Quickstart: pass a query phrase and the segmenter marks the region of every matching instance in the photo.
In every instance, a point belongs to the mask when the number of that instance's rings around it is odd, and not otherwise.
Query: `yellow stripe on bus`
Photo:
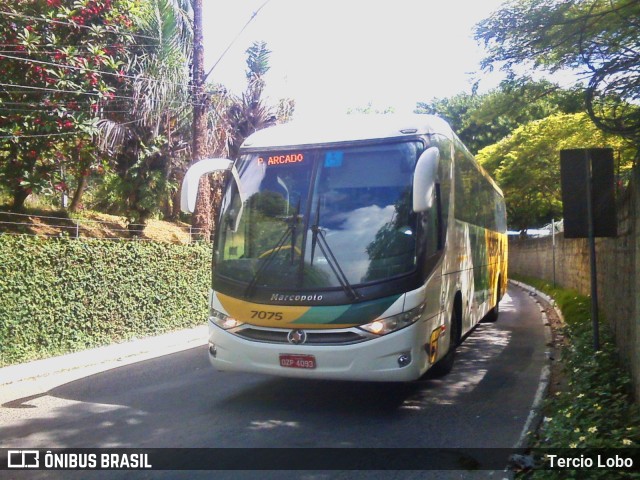
[[[273,305],[260,304],[246,301],[225,295],[218,292],[216,295],[224,308],[231,316],[240,321],[259,326],[272,327],[287,327],[305,314],[312,307],[306,306],[295,306]]]

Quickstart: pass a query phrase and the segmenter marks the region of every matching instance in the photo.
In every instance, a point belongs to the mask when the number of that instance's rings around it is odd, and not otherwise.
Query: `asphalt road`
[[[513,447],[518,441],[530,412],[545,361],[545,337],[539,309],[530,296],[512,285],[501,304],[500,318],[496,324],[480,324],[459,349],[454,369],[447,377],[406,384],[353,383],[322,381],[307,381],[246,374],[216,372],[209,365],[204,346],[110,370],[58,386],[45,393],[4,403],[0,411],[0,448],[114,447],[368,447],[419,447],[438,448]],[[401,471],[395,472],[228,472],[200,472],[202,478],[420,478],[471,478],[470,473]],[[6,478],[58,478],[87,478],[87,472],[30,472],[23,475],[12,474]],[[141,474],[143,478],[176,478],[179,473],[154,471]],[[115,472],[90,472],[104,478],[131,478],[130,472],[120,476]],[[478,472],[474,478],[503,478],[502,472]],[[194,478],[192,473],[181,478]]]

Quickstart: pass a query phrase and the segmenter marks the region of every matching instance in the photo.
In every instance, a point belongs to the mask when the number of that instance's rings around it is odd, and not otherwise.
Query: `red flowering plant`
[[[132,0],[78,0],[74,1],[48,0],[23,0],[19,2],[0,1],[0,118],[0,188],[11,195],[14,209],[20,210],[30,193],[63,190],[67,188],[62,171],[78,178],[99,167],[97,151],[92,138],[96,131],[96,122],[106,109],[114,110],[118,99],[114,92],[126,77],[128,45],[132,43],[133,22],[129,14],[133,4]]]

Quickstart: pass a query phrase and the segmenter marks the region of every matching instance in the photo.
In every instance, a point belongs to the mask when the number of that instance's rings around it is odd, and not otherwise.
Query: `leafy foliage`
[[[261,81],[270,68],[269,63],[269,57],[272,52],[268,50],[266,42],[262,41],[256,41],[246,50],[247,58],[247,69],[246,74],[248,83],[251,84],[257,81]]]
[[[551,71],[569,68],[585,74],[590,81],[586,91],[586,102],[589,115],[599,128],[631,138],[638,144],[640,140],[640,108],[637,103],[640,93],[640,37],[638,33],[640,13],[640,3],[635,0],[587,0],[583,1],[535,0],[510,0],[491,16],[477,25],[475,35],[478,40],[483,41],[490,51],[482,64],[489,69],[498,64],[511,72],[516,65],[527,65]]]
[[[33,237],[0,235],[0,340],[0,365],[7,365],[116,342],[132,338],[156,334],[200,324],[206,317],[206,293],[210,285],[210,247],[202,244],[182,246],[147,242],[79,241],[67,239],[46,240]]]
[[[277,119],[276,114],[270,106],[265,105],[262,95],[264,87],[263,75],[269,70],[268,62],[270,53],[265,42],[255,42],[246,50],[247,58],[247,66],[246,75],[248,83],[246,91],[238,98],[233,98],[225,114],[228,132],[228,146],[230,158],[237,158],[240,147],[244,140],[253,133],[259,130],[275,124]],[[282,101],[277,114],[284,114]],[[293,105],[290,104],[288,115],[293,112]]]
[[[347,114],[368,114],[366,115],[373,114],[377,115],[384,114],[391,114],[395,113],[394,107],[377,108],[371,103],[373,102],[368,102],[366,106],[350,108],[347,110]]]
[[[421,102],[417,104],[416,113],[436,114],[446,119],[472,153],[476,153],[485,147],[500,141],[518,127],[534,120],[538,120],[557,113],[576,113],[584,110],[581,93],[576,90],[566,90],[546,81],[534,81],[526,79],[503,81],[499,88],[485,94],[471,94],[462,93],[449,98],[435,99],[428,103]]]
[[[0,60],[0,70],[3,86],[0,96],[0,134],[3,138],[0,149],[0,180],[11,193],[13,200],[13,208],[19,210],[31,192],[68,189],[61,172],[65,169],[73,174],[81,175],[98,166],[98,158],[91,140],[98,112],[113,100],[115,88],[125,75],[122,67],[130,24],[129,11],[132,6],[131,0],[78,0],[71,2],[26,0],[19,2],[1,1],[3,13],[0,23],[0,40],[5,47]]]
[[[568,388],[547,398],[545,402],[543,423],[531,446],[544,450],[559,448],[584,448],[607,449],[637,448],[640,443],[640,406],[634,403],[631,395],[632,387],[630,376],[620,365],[612,334],[607,325],[600,325],[601,351],[593,352],[592,334],[590,316],[590,299],[573,291],[553,287],[544,281],[530,278],[521,279],[552,296],[558,304],[565,319],[564,333],[568,339],[568,344],[562,349],[562,359]],[[546,470],[535,471],[529,478],[589,478],[639,478],[630,476],[630,472],[614,472],[610,470],[601,469],[588,471]]]
[[[622,168],[628,167],[632,164],[633,152],[622,137],[607,134],[597,129],[585,113],[579,114],[559,114],[529,123],[516,129],[513,133],[501,141],[478,152],[477,159],[496,180],[504,192],[507,205],[509,226],[513,229],[524,230],[550,222],[552,218],[560,218],[562,214],[560,179],[560,150],[571,148],[612,147],[619,153]]]
[[[162,198],[166,197],[176,176],[174,170],[181,170],[188,161],[188,138],[190,134],[191,112],[188,64],[191,58],[192,42],[191,21],[189,15],[189,2],[174,0],[152,0],[141,5],[136,16],[137,34],[129,47],[131,53],[127,69],[132,74],[119,86],[118,95],[132,100],[123,104],[119,113],[106,114],[98,123],[101,149],[113,158],[113,168],[118,180],[116,188],[119,193],[118,210],[129,218],[132,224],[143,223],[158,211]]]

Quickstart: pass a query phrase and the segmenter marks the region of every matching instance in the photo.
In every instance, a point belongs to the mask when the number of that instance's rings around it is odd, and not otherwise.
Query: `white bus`
[[[209,323],[209,356],[214,368],[225,371],[243,371],[305,378],[383,381],[413,381],[430,369],[439,376],[452,369],[456,346],[478,322],[497,320],[499,302],[507,285],[507,230],[504,199],[501,190],[475,160],[445,121],[433,116],[351,116],[322,125],[294,123],[269,128],[253,134],[244,142],[237,160],[209,159],[197,163],[188,170],[182,186],[182,209],[193,212],[200,176],[214,171],[229,170],[215,235]]]

